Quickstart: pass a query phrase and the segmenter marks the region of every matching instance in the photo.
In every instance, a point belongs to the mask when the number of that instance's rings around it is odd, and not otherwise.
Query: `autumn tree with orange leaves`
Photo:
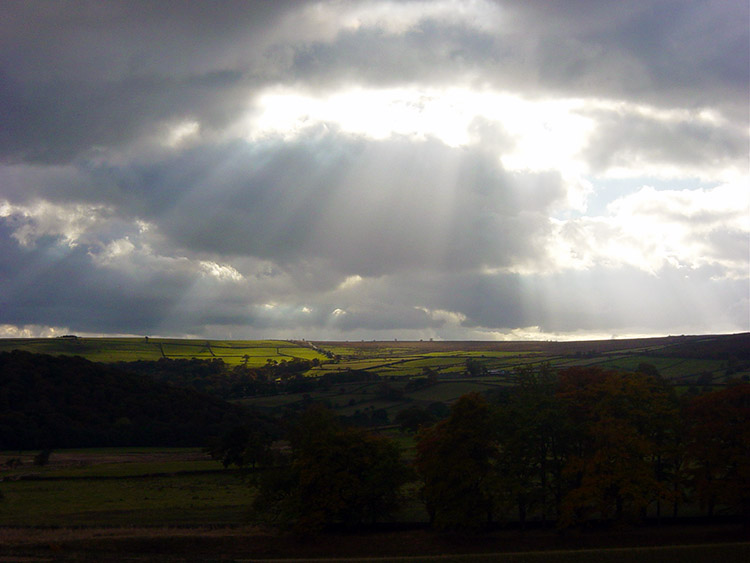
[[[659,440],[670,431],[667,426],[675,415],[675,407],[666,388],[656,376],[639,373],[622,373],[590,368],[572,368],[560,373],[559,395],[566,404],[569,417],[576,428],[577,437],[564,472],[570,480],[570,488],[563,501],[559,524],[565,526],[593,518],[621,520],[641,518],[650,503],[670,497],[667,487],[657,479],[655,464],[659,451]]]
[[[452,406],[450,416],[432,427],[421,429],[418,435],[415,468],[423,483],[422,494],[432,525],[439,528],[472,528],[481,527],[491,522],[497,507],[496,495],[498,491],[496,464],[498,451],[491,418],[491,410],[486,401],[477,393],[470,393],[463,396]]]

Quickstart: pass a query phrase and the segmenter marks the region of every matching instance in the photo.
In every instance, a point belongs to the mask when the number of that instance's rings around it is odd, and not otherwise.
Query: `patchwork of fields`
[[[606,369],[633,371],[643,362],[655,366],[663,376],[673,380],[688,382],[703,375],[706,383],[721,383],[727,373],[735,377],[750,374],[750,366],[746,364],[732,365],[732,354],[710,354],[680,353],[699,343],[708,344],[717,339],[736,338],[740,347],[750,346],[750,338],[746,335],[678,337],[580,342],[395,342],[319,342],[268,340],[249,341],[148,338],[96,338],[72,337],[29,339],[0,339],[0,352],[16,349],[52,355],[77,355],[92,361],[108,363],[167,359],[220,359],[228,365],[264,366],[270,361],[317,360],[322,364],[307,372],[308,377],[351,370],[367,371],[389,378],[421,375],[427,369],[446,376],[466,374],[466,360],[476,360],[492,375],[508,373],[525,366],[549,363],[552,368],[598,365]]]
[[[150,338],[106,338],[68,337],[49,339],[0,339],[0,351],[18,349],[54,355],[78,355],[90,360],[106,363],[167,359],[221,360],[228,366],[244,365],[253,368],[295,360],[315,361],[303,376],[316,380],[356,373],[358,381],[337,383],[294,392],[282,388],[272,395],[264,394],[236,398],[237,402],[269,412],[291,407],[297,408],[311,401],[322,401],[343,416],[371,416],[379,410],[377,421],[386,424],[400,411],[413,404],[426,407],[432,403],[450,403],[469,391],[484,392],[515,384],[517,370],[549,365],[553,370],[576,366],[598,366],[604,369],[635,371],[644,363],[652,366],[681,392],[698,385],[702,389],[724,385],[727,378],[750,378],[750,361],[746,358],[750,344],[750,334],[572,342],[431,342],[319,342],[268,340],[254,341],[202,340]],[[369,373],[372,381],[364,381]]]
[[[325,359],[325,357],[308,346],[277,340],[245,341],[173,339],[155,338],[100,338],[63,337],[59,338],[21,339],[0,339],[0,352],[18,349],[31,352],[55,355],[73,355],[80,356],[92,361],[110,363],[142,360],[177,359],[198,359],[209,360],[219,358],[229,365],[243,364],[253,367],[265,365],[268,360],[315,359]]]

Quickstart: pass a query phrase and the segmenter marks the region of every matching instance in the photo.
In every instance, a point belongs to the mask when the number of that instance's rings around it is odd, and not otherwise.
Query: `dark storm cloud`
[[[126,332],[131,328],[155,327],[161,319],[168,316],[172,307],[188,287],[188,280],[166,273],[157,273],[140,280],[137,272],[127,273],[93,267],[85,247],[71,248],[59,245],[51,236],[39,240],[34,248],[20,248],[10,238],[6,228],[0,230],[0,267],[4,274],[0,283],[3,322],[17,325],[34,324],[69,327],[74,330],[116,333]]]
[[[506,53],[509,48],[492,36],[465,25],[456,25],[449,22],[428,21],[404,33],[390,34],[376,28],[344,31],[331,42],[319,42],[297,46],[290,57],[291,63],[287,71],[291,77],[302,77],[314,87],[325,89],[353,79],[366,84],[381,86],[391,86],[417,81],[436,84],[451,83],[471,72],[490,69],[500,60],[510,56]]]
[[[350,309],[339,315],[334,315],[330,323],[330,327],[343,333],[355,330],[421,330],[439,328],[444,324],[440,321],[436,321],[423,311],[412,307],[402,307],[385,304],[372,308],[361,307],[354,309]]]
[[[689,106],[717,105],[747,116],[746,91],[748,80],[748,11],[747,2],[498,2],[500,29],[479,29],[465,22],[433,16],[417,21],[415,27],[396,33],[374,26],[316,37],[314,20],[298,19],[300,40],[282,43],[274,35],[272,26],[301,5],[296,2],[260,2],[197,3],[191,2],[13,3],[6,7],[0,30],[0,107],[5,120],[0,131],[0,154],[4,160],[63,162],[95,147],[117,146],[152,129],[159,122],[196,117],[206,129],[229,124],[262,84],[283,81],[334,88],[341,83],[399,84],[417,81],[446,84],[468,76],[507,89],[528,89],[530,94],[598,95],[667,104],[677,103]],[[342,3],[342,9],[359,3]],[[276,54],[287,49],[292,55]]]
[[[720,106],[731,118],[747,119],[746,91],[750,76],[748,19],[750,15],[747,3],[743,1],[670,1],[599,2],[583,1],[495,2],[499,11],[497,28],[483,28],[458,19],[427,17],[405,31],[391,31],[381,25],[343,31],[331,41],[315,41],[289,46],[287,80],[303,78],[310,85],[325,89],[352,82],[386,86],[412,82],[450,84],[466,79],[512,91],[522,91],[531,96],[591,96],[635,101],[663,106],[681,105],[689,107]]]
[[[750,75],[749,57],[750,35],[747,24],[750,9],[744,0],[684,0],[619,2],[561,1],[541,1],[500,4],[509,11],[514,29],[520,30],[522,44],[528,47],[532,58],[529,62],[537,72],[540,82],[572,92],[638,100],[659,105],[719,106],[747,119],[746,93]]]
[[[51,236],[42,236],[30,247],[19,247],[11,237],[8,229],[0,219],[0,307],[2,311],[2,322],[19,326],[31,324],[64,327],[74,331],[125,334],[169,334],[201,333],[206,325],[245,325],[253,322],[250,306],[254,293],[236,284],[223,283],[196,271],[183,261],[170,261],[165,264],[154,264],[153,257],[135,255],[126,266],[104,267],[97,263],[96,253],[102,250],[86,245],[68,246]]]
[[[0,88],[0,106],[6,116],[0,138],[0,148],[5,161],[15,162],[65,163],[70,161],[83,152],[101,147],[117,146],[138,136],[153,131],[161,121],[191,117],[197,113],[210,125],[218,125],[231,119],[222,108],[237,94],[231,90],[240,82],[239,74],[232,72],[219,72],[206,75],[168,81],[151,77],[128,77],[111,84],[96,83],[88,85],[62,78],[45,80],[32,85],[32,92],[21,94],[6,82]]]
[[[198,116],[206,127],[218,127],[235,118],[238,98],[248,93],[248,66],[238,62],[252,57],[254,42],[262,44],[263,31],[290,7],[288,2],[222,2],[221,6],[203,2],[120,2],[22,2],[6,4],[0,28],[0,112],[4,116],[0,136],[0,158],[7,161],[64,162],[92,148],[118,146],[151,129],[160,122]]]

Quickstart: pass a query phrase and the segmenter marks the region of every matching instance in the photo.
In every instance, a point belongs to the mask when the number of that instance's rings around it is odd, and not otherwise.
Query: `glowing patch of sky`
[[[459,87],[442,89],[409,87],[381,89],[354,88],[333,92],[314,94],[279,86],[262,92],[256,100],[253,111],[241,127],[245,128],[247,137],[253,141],[274,135],[290,140],[315,127],[333,127],[342,132],[380,140],[400,136],[416,140],[434,138],[454,148],[477,143],[497,143],[498,155],[505,169],[527,171],[556,170],[571,181],[591,172],[582,152],[598,126],[596,112],[606,111],[623,116],[633,115],[664,124],[691,123],[716,128],[728,126],[723,117],[712,110],[660,109],[638,104],[596,99],[528,99],[515,94]],[[614,164],[606,170],[603,178],[630,178],[644,175],[656,178],[680,178],[695,176],[726,181],[747,173],[733,167],[706,168],[706,163],[695,163],[695,167],[639,158],[626,165]],[[495,139],[485,139],[482,135],[482,122],[496,129]]]
[[[578,111],[584,106],[582,100],[528,100],[506,93],[486,92],[464,88],[434,89],[397,88],[391,89],[370,89],[358,88],[321,95],[305,94],[290,88],[278,87],[259,95],[255,110],[246,123],[250,140],[279,135],[286,139],[293,139],[312,127],[329,124],[347,133],[385,140],[396,135],[417,139],[436,138],[452,148],[480,142],[474,126],[478,117],[502,126],[501,136],[507,136],[508,150],[502,156],[503,165],[508,169],[531,170],[557,169],[564,174],[576,174],[583,171],[583,164],[576,158],[593,126],[593,122]]]

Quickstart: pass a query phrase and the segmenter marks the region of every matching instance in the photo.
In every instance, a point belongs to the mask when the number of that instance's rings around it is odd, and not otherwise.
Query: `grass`
[[[244,356],[248,356],[248,366],[255,367],[264,365],[268,359],[279,361],[296,358],[325,360],[325,357],[309,347],[286,341],[261,340],[255,341],[197,340],[185,339],[141,338],[87,338],[78,338],[0,339],[0,352],[5,351],[20,350],[53,355],[77,355],[92,361],[108,363],[126,361],[149,360],[157,360],[163,357],[174,359],[208,359],[221,358],[226,364],[235,365],[245,362]]]
[[[115,477],[133,477],[160,474],[172,474],[184,472],[207,471],[222,471],[220,464],[212,459],[204,461],[172,461],[152,462],[106,463],[89,466],[82,466],[41,472],[40,475],[49,478],[73,478],[96,477],[102,478]]]
[[[41,481],[7,481],[3,483],[4,500],[0,507],[0,525],[26,526],[115,525],[237,524],[245,522],[242,516],[252,500],[253,491],[236,473],[224,471],[203,475],[176,474],[165,477],[155,477],[108,479],[97,478]]]
[[[586,343],[502,342],[394,342],[309,343],[277,340],[211,340],[133,337],[129,338],[80,338],[0,339],[0,351],[19,349],[40,353],[78,355],[94,361],[107,362],[146,360],[156,360],[162,357],[211,359],[218,358],[231,365],[245,363],[252,367],[264,366],[268,360],[319,359],[323,365],[306,373],[312,377],[348,369],[373,371],[387,376],[402,377],[419,375],[427,367],[444,374],[464,372],[467,358],[477,359],[489,369],[511,371],[520,367],[548,362],[555,368],[574,366],[596,365],[604,368],[634,371],[640,363],[652,363],[666,378],[682,378],[696,376],[705,371],[717,374],[717,381],[723,381],[724,361],[691,359],[658,356],[667,341],[663,339],[627,341],[606,341]],[[326,357],[311,347],[317,345],[321,349],[341,357],[340,363],[329,364]]]
[[[241,524],[247,521],[247,510],[254,492],[240,472],[224,470],[218,462],[211,460],[197,448],[95,448],[53,451],[48,467],[37,467],[30,463],[32,453],[21,453],[24,464],[15,470],[2,470],[3,481],[0,485],[4,498],[0,505],[0,526],[140,525],[211,524]],[[3,460],[12,455],[6,453],[1,456]]]
[[[489,386],[485,384],[469,381],[450,381],[448,382],[441,382],[432,386],[412,392],[408,395],[415,400],[426,402],[450,402],[467,393],[474,392],[482,392],[488,390]]]

